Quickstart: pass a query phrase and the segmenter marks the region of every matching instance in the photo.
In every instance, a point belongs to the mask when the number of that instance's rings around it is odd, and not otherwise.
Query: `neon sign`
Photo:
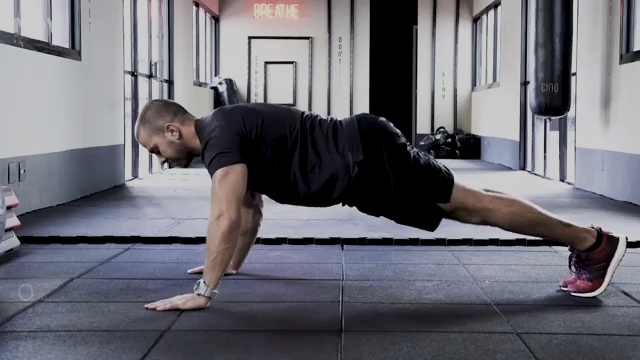
[[[284,4],[262,3],[254,4],[253,14],[254,18],[279,19],[298,19],[300,15],[299,14],[299,4]]]

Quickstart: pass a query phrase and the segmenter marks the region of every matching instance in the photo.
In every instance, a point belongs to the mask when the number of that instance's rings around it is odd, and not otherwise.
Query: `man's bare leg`
[[[510,232],[532,236],[564,243],[579,250],[585,250],[596,242],[597,230],[587,227],[578,225],[559,217],[524,199],[491,190],[478,190],[456,183],[454,189],[450,203],[440,205],[453,219],[470,224],[494,226]]]
[[[245,200],[245,206],[242,210],[242,220],[241,231],[231,263],[225,274],[226,275],[232,275],[237,274],[248,255],[250,250],[255,243],[262,219],[262,215],[263,201],[261,195],[257,194],[248,194]],[[205,266],[200,266],[188,270],[188,274],[201,274]]]
[[[470,224],[494,226],[512,232],[560,242],[568,245],[571,252],[570,265],[574,276],[561,282],[560,287],[575,296],[586,297],[595,297],[602,293],[608,286],[626,251],[627,238],[615,236],[600,229],[577,225],[559,217],[525,200],[494,191],[472,189],[456,182],[449,204],[438,204],[453,219]]]

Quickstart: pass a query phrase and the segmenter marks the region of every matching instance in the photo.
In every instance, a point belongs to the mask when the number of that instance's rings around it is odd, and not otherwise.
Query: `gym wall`
[[[473,0],[418,0],[418,36],[417,97],[417,140],[441,126],[445,127],[450,131],[454,131],[454,123],[466,132],[471,132],[471,47],[472,35],[471,35]],[[436,21],[434,25],[434,9]]]
[[[640,62],[619,64],[620,25],[621,1],[580,1],[578,12],[576,116],[576,187],[619,200],[640,204],[640,193],[636,190],[640,180],[640,144],[637,140],[640,124],[637,120],[639,110],[637,101],[640,90]],[[472,130],[483,138],[483,159],[518,169],[520,114],[521,1],[507,0],[502,2],[501,61],[499,87],[472,92]],[[490,0],[474,0],[473,13],[478,13],[493,1]]]
[[[174,96],[175,100],[182,105],[195,116],[199,117],[207,114],[213,110],[213,90],[194,85],[193,54],[193,1],[173,1],[174,13],[174,39],[186,39],[186,41],[173,41],[174,55],[173,61],[174,65]],[[218,15],[219,13],[218,0],[199,0]]]
[[[595,192],[615,199],[640,204],[640,192],[637,187],[640,182],[640,143],[637,138],[640,131],[640,106],[638,101],[640,92],[640,62],[625,64],[619,64],[621,1],[580,1],[578,16],[577,74],[576,115],[576,187]]]
[[[299,4],[299,19],[282,19],[254,18],[253,7],[256,1],[248,0],[220,0],[220,26],[221,30],[220,48],[221,56],[220,60],[221,74],[236,81],[243,101],[247,100],[249,68],[248,59],[248,37],[312,37],[312,45],[311,110],[322,115],[329,114],[338,117],[349,116],[352,108],[354,113],[368,111],[369,73],[369,0],[353,0],[354,11],[353,24],[354,48],[353,69],[353,79],[351,79],[351,0],[306,0],[278,2]],[[262,51],[268,52],[268,44],[273,44],[273,50],[264,56],[282,60],[293,60],[294,55],[286,54],[288,40],[281,39],[257,40]],[[308,57],[296,59],[299,76],[305,77],[304,84],[300,83],[306,100],[308,84],[306,80]],[[253,85],[252,93],[256,88],[262,91],[264,77],[260,73],[257,77],[259,82]],[[291,39],[291,47],[300,47],[300,41]],[[331,21],[329,22],[329,5],[327,1],[331,1]],[[329,63],[331,63],[331,82],[329,78]],[[260,72],[263,66],[262,62],[257,65]],[[251,94],[251,101],[255,101],[254,94]],[[263,101],[260,93],[257,101]],[[328,37],[331,32],[331,45]],[[353,96],[350,92],[353,85]]]
[[[122,1],[81,1],[81,61],[49,55],[0,43],[0,104],[2,124],[0,131],[0,184],[7,185],[9,165],[24,161],[26,172],[25,181],[9,184],[21,200],[20,213],[62,203],[121,184],[124,178],[124,139],[123,34]]]

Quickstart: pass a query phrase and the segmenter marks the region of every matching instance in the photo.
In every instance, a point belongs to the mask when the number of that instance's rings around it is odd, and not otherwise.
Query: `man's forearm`
[[[240,219],[228,220],[221,219],[211,221],[208,227],[206,251],[206,259],[203,274],[203,278],[206,284],[212,288],[216,288],[223,277],[231,262],[237,246],[241,228],[241,223]]]
[[[262,219],[262,214],[261,209],[255,209],[250,211],[246,211],[243,215],[241,233],[240,231],[239,241],[229,270],[238,271],[246,259],[251,248],[255,242],[258,234]]]

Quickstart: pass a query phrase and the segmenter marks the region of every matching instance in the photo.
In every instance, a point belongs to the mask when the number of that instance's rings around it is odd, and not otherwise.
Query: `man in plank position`
[[[559,218],[527,201],[498,192],[471,188],[457,182],[449,169],[433,158],[415,149],[391,123],[381,117],[370,114],[360,114],[340,120],[321,116],[289,107],[269,104],[240,104],[222,107],[201,118],[194,117],[180,105],[170,100],[151,100],[142,110],[136,126],[136,138],[149,152],[158,156],[161,162],[180,167],[188,167],[196,156],[200,156],[212,178],[211,191],[211,213],[207,231],[205,265],[189,271],[204,274],[194,287],[194,292],[146,305],[149,310],[185,310],[206,308],[225,274],[238,271],[255,240],[262,217],[262,194],[279,203],[311,207],[327,207],[339,204],[353,207],[368,215],[387,218],[400,224],[434,232],[444,217],[470,224],[494,226],[512,232],[561,242],[568,245],[570,250],[569,266],[574,276],[561,282],[560,287],[575,296],[592,297],[600,295],[607,287],[626,250],[627,238],[613,235],[598,228],[581,226]]]

